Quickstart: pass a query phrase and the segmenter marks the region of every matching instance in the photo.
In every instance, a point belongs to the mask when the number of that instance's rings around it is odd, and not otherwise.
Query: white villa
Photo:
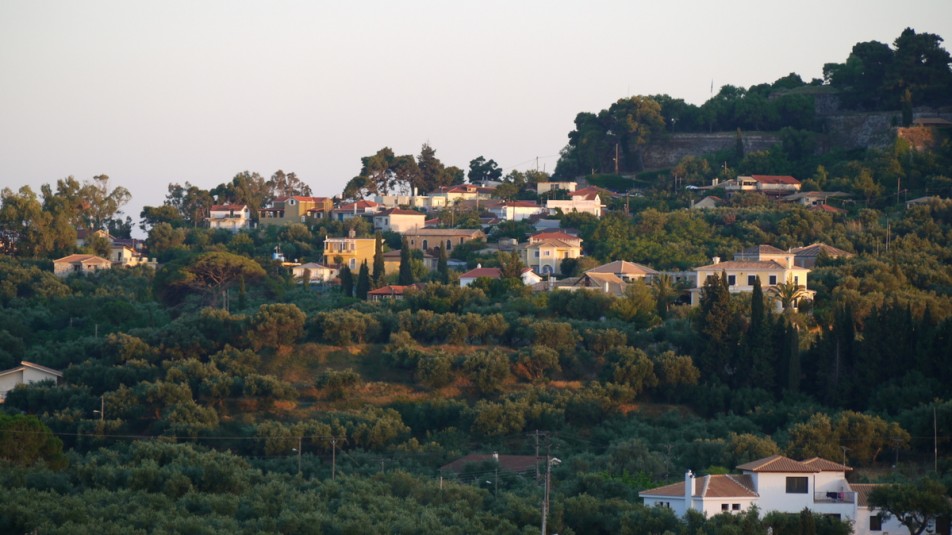
[[[868,505],[867,496],[876,485],[848,483],[845,474],[853,469],[847,466],[820,458],[797,461],[778,454],[738,466],[739,474],[710,475],[697,477],[690,471],[685,474],[684,481],[639,492],[646,506],[668,507],[681,517],[689,510],[695,510],[709,517],[723,513],[743,513],[755,505],[762,513],[779,512],[795,514],[806,508],[816,513],[833,516],[852,523],[854,535],[866,535],[880,533],[898,533],[906,530],[893,518],[887,521]]]

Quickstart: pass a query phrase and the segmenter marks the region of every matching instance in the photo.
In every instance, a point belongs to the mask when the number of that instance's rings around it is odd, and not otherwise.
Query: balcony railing
[[[840,492],[834,491],[827,491],[823,492],[816,492],[814,498],[814,503],[856,503],[856,493],[851,491],[844,491]]]

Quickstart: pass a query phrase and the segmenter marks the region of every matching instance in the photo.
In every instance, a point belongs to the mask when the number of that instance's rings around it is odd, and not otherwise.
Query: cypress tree
[[[385,267],[382,246],[383,239],[381,234],[379,231],[376,233],[375,250],[373,261],[373,270],[372,277],[373,287],[376,288],[382,286],[385,273]]]
[[[401,247],[398,284],[406,286],[413,283],[413,278],[411,256],[407,237],[403,237]]]
[[[439,282],[445,284],[449,284],[449,278],[448,261],[445,246],[441,245],[439,249],[439,255],[437,269]]]
[[[361,266],[356,283],[356,298],[366,300],[369,292],[371,283],[369,269],[366,261],[364,261]]]
[[[349,267],[345,265],[341,268],[339,276],[340,277],[342,294],[348,297],[352,297],[354,290],[354,281],[352,272]]]

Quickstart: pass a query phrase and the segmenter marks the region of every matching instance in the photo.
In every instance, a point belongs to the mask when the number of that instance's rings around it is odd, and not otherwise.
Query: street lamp
[[[296,452],[297,454],[298,474],[301,474],[302,470],[301,468],[302,454],[302,443],[303,437],[298,437],[298,448],[292,448],[292,452]]]
[[[100,422],[104,421],[104,396],[100,397],[101,402],[101,406],[100,410],[93,410],[94,415],[95,414],[99,414],[100,416]]]

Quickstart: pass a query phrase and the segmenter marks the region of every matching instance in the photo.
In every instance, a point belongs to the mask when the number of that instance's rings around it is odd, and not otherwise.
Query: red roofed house
[[[743,464],[737,467],[741,474],[710,475],[698,477],[688,470],[683,481],[639,492],[646,506],[668,507],[681,517],[689,510],[695,510],[709,517],[726,512],[734,514],[745,512],[755,505],[764,515],[771,512],[796,513],[806,509],[818,514],[833,516],[853,523],[853,534],[866,535],[883,531],[895,532],[902,526],[894,519],[882,521],[877,511],[871,510],[866,500],[871,485],[851,485],[846,478],[846,472],[852,471],[850,467],[820,458],[813,458],[800,462],[778,454],[766,458]]]
[[[368,300],[372,301],[393,300],[398,300],[403,299],[405,291],[413,286],[388,285],[375,289],[368,292]]]
[[[581,238],[560,232],[543,232],[530,237],[528,243],[519,245],[516,250],[520,255],[524,264],[540,275],[561,274],[561,263],[564,259],[581,257]]]
[[[371,216],[382,210],[383,206],[373,201],[364,200],[360,200],[355,202],[342,204],[331,211],[332,218],[339,221],[343,221],[357,217]]]
[[[488,268],[484,268],[480,265],[477,265],[477,267],[460,275],[459,281],[460,287],[465,287],[470,285],[471,283],[480,278],[499,279],[501,276],[501,269],[492,267]]]
[[[579,212],[580,213],[589,213],[597,217],[601,216],[604,207],[603,200],[603,193],[597,188],[590,187],[579,190],[573,191],[569,200],[548,199],[546,202],[546,207],[552,214],[559,210],[563,213]]]
[[[790,249],[794,256],[794,264],[801,267],[810,268],[814,268],[820,256],[825,256],[829,258],[852,258],[853,254],[843,250],[821,243],[816,243],[809,246]]]
[[[455,460],[445,465],[440,468],[441,473],[452,473],[459,474],[463,473],[468,465],[476,465],[489,462],[493,463],[494,469],[497,465],[499,469],[514,473],[521,473],[526,474],[531,473],[535,474],[538,466],[545,459],[541,457],[518,455],[502,455],[494,453],[492,454],[470,454]]]

